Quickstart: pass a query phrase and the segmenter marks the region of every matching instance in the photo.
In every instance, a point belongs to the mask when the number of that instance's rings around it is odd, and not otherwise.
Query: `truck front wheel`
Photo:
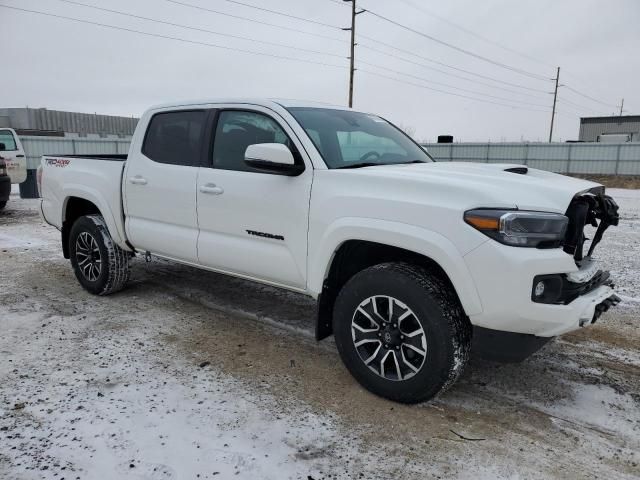
[[[398,402],[415,403],[428,400],[449,387],[459,376],[468,360],[471,341],[471,326],[450,286],[437,275],[424,268],[405,263],[385,263],[368,268],[353,276],[345,285],[339,294],[334,308],[333,329],[338,350],[346,366],[359,383],[373,393]]]
[[[86,215],[77,219],[73,225],[69,237],[69,245],[70,259],[76,277],[81,285],[89,292],[98,295],[107,295],[121,290],[125,285],[129,277],[129,260],[130,254],[122,249],[113,241],[102,216],[98,215]]]

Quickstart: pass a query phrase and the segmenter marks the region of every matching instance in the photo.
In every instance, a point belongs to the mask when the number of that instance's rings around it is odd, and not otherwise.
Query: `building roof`
[[[31,133],[36,131],[45,132],[49,135],[62,132],[75,133],[116,134],[132,135],[138,120],[137,118],[76,112],[63,111],[40,108],[19,107],[17,108],[0,108],[0,126],[14,128],[20,135],[20,131]]]
[[[613,115],[611,116],[585,117],[580,117],[580,124],[595,123],[632,123],[640,122],[640,115]]]

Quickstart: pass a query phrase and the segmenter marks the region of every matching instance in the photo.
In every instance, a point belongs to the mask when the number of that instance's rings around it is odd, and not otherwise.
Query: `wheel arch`
[[[318,300],[317,305],[316,338],[320,340],[332,334],[333,306],[341,287],[356,273],[373,265],[390,262],[405,262],[419,265],[432,271],[450,286],[467,316],[482,312],[482,306],[475,286],[466,266],[462,255],[452,243],[440,234],[417,227],[402,224],[385,225],[392,222],[384,222],[375,229],[368,228],[366,233],[357,228],[358,232],[351,231],[342,235],[329,235],[324,241],[334,246],[318,256],[319,262],[310,266],[310,275],[309,290],[317,293]]]
[[[64,258],[69,258],[69,237],[72,226],[77,219],[85,215],[98,214],[102,216],[113,239],[119,246],[126,250],[130,250],[125,239],[121,236],[113,215],[107,204],[94,195],[89,195],[85,192],[80,193],[72,193],[65,197],[62,207],[61,237]]]

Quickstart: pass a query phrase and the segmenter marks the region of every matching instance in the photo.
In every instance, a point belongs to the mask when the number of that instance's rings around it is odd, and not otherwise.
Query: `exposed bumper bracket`
[[[596,305],[593,317],[590,323],[592,324],[596,322],[601,315],[603,313],[613,306],[617,305],[621,300],[617,295],[613,294],[602,302],[600,304]],[[585,326],[586,322],[581,322],[580,326]]]

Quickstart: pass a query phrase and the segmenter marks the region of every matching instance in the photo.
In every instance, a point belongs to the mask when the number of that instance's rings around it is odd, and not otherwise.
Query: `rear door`
[[[12,129],[0,129],[0,158],[4,159],[7,169],[7,174],[11,177],[11,183],[18,184],[24,182],[27,176],[26,160],[24,151],[20,141],[15,133]]]
[[[219,109],[215,120],[213,146],[207,166],[201,168],[198,180],[198,217],[200,232],[198,243],[198,256],[201,264],[211,268],[302,290],[306,285],[306,269],[308,216],[313,170],[310,163],[299,154],[303,150],[294,133],[282,118],[267,108],[243,105],[236,108]],[[256,171],[244,163],[244,153],[250,144],[275,142],[287,145],[297,161],[307,167],[301,175],[292,177]]]
[[[196,208],[196,181],[204,150],[205,125],[209,116],[208,109],[174,109],[156,112],[151,116],[141,147],[129,154],[123,180],[126,219],[125,223],[127,236],[136,249],[187,262],[197,263],[197,244],[198,230]]]

